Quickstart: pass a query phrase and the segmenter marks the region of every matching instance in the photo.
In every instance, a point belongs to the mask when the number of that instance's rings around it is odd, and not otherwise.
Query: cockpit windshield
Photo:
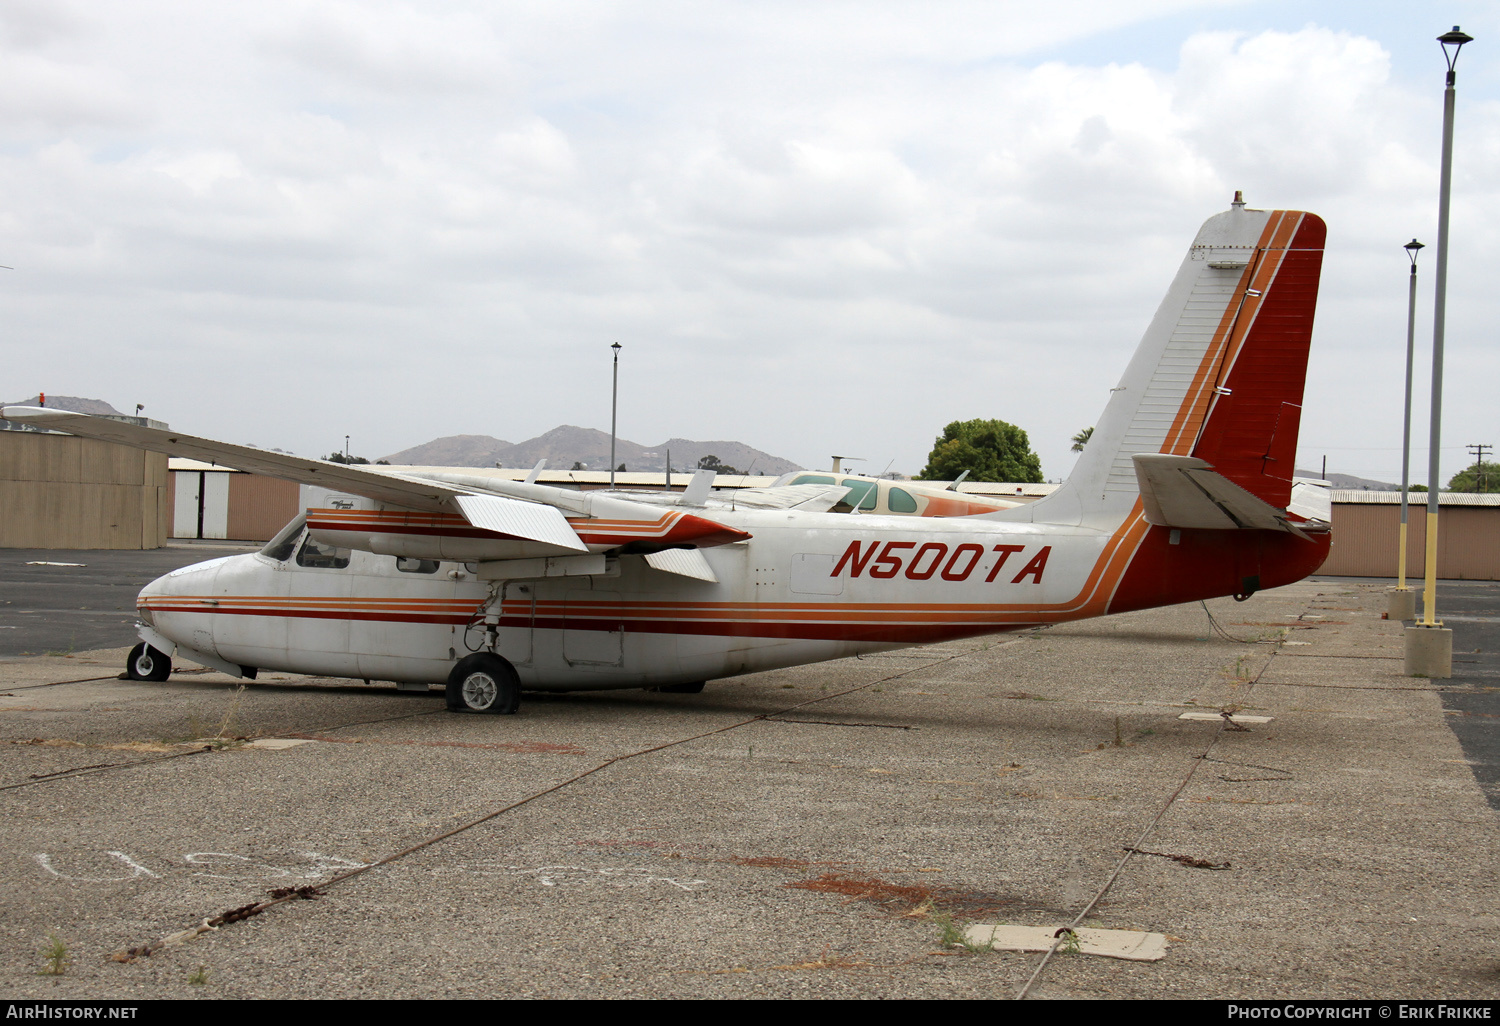
[[[281,562],[288,560],[296,550],[296,546],[305,527],[306,517],[305,512],[295,517],[260,550],[260,554]]]

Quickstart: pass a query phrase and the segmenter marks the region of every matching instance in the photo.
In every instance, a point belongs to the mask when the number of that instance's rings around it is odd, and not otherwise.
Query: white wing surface
[[[468,491],[427,480],[405,477],[397,473],[310,459],[211,440],[182,433],[58,410],[8,405],[0,411],[5,419],[80,436],[208,462],[236,469],[360,495],[382,502],[427,511],[440,511],[450,508],[446,501]]]

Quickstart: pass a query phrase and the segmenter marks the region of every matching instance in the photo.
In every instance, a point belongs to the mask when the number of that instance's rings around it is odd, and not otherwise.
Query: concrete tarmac
[[[1038,966],[1039,954],[975,954],[941,944],[943,922],[1062,926],[1095,901],[1083,925],[1167,933],[1167,957],[1140,964],[1080,954],[1054,956],[1030,992],[1040,998],[1494,998],[1500,990],[1499,824],[1454,733],[1444,701],[1490,693],[1487,678],[1430,681],[1403,677],[1401,625],[1382,620],[1384,583],[1306,582],[1236,602],[1197,604],[713,682],[699,695],[624,692],[526,697],[513,718],[448,714],[439,695],[273,673],[250,685],[187,667],[162,684],[117,681],[123,648],[0,661],[0,986],[10,998],[713,997],[1007,998],[1016,994]],[[325,889],[122,963],[110,955],[187,930],[220,913],[381,860],[391,860]],[[1273,718],[1244,730],[1181,715],[1227,709]],[[66,972],[39,976],[49,934],[67,945]],[[245,739],[280,738],[303,743],[266,748]]]

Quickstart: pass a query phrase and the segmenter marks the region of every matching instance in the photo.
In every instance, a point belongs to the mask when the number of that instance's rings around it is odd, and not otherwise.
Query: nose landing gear
[[[126,673],[128,679],[138,681],[148,681],[159,682],[167,680],[171,672],[171,663],[170,658],[155,648],[144,643],[139,643],[131,650],[127,658]]]

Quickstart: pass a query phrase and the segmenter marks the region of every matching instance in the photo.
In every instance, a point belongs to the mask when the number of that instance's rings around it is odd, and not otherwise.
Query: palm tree
[[[1089,440],[1094,430],[1094,426],[1090,426],[1074,435],[1071,440],[1072,444],[1071,451],[1077,453],[1081,453]]]

